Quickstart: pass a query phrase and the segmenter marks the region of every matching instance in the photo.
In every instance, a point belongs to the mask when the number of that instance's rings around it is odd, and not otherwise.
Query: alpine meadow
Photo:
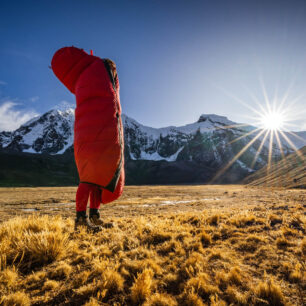
[[[70,217],[73,212],[75,187],[23,188],[2,188],[0,192],[1,198],[1,275],[0,280],[3,305],[219,305],[303,305],[305,301],[305,264],[306,250],[305,227],[305,191],[300,189],[264,188],[234,185],[213,186],[128,186],[119,201],[103,206],[104,227],[102,233],[90,234],[84,230],[78,233],[73,232],[73,221]]]

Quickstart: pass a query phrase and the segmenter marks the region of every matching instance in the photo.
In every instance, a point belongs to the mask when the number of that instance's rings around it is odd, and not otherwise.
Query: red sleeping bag
[[[121,109],[119,95],[119,83],[118,78],[114,78],[114,72],[110,66],[109,61],[89,54],[82,50],[74,47],[65,47],[58,50],[54,55],[51,64],[54,73],[59,79],[76,97],[76,103],[74,133],[74,153],[81,183],[87,183],[99,186],[102,190],[102,203],[107,203],[116,199],[121,195],[123,190],[125,177],[124,170],[124,144],[123,131],[121,119]]]

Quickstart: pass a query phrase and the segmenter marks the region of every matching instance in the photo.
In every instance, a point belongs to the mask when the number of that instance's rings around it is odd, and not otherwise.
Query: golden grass
[[[285,303],[283,294],[281,289],[280,286],[274,283],[273,279],[271,279],[266,282],[261,281],[257,286],[255,291],[258,297],[269,303],[269,305],[284,305]]]
[[[2,305],[2,302],[4,306],[29,306],[30,304],[30,299],[28,295],[21,291],[13,293],[12,293],[2,298],[1,303]]]
[[[115,209],[116,205],[107,212],[106,221],[113,220],[114,226],[96,234],[90,234],[85,231],[73,233],[73,219],[44,214],[10,218],[0,224],[0,304],[7,305],[153,305],[157,306],[186,305],[304,305],[306,244],[305,231],[305,219],[301,206],[304,201],[303,191],[271,191],[271,203],[268,195],[259,202],[251,200],[263,190],[239,189],[244,187],[227,187],[227,193],[216,185],[216,194],[221,200],[217,203],[204,200],[205,206],[196,205],[204,195],[200,195],[199,186],[192,186],[193,196],[198,197],[194,202],[172,205],[161,211],[159,206],[155,206],[145,214],[137,214],[144,208],[135,208],[124,216],[114,216],[111,212]],[[179,188],[182,197],[182,189],[188,194],[188,187],[172,187],[173,193],[167,198],[162,196],[165,187],[150,187],[150,197],[161,201],[180,201],[175,198]],[[244,194],[246,190],[250,190],[249,201],[240,201],[235,197],[235,204],[229,204],[233,200],[234,192]],[[134,187],[132,191],[128,189],[131,198],[136,198],[139,190]],[[269,204],[261,205],[262,200],[266,200]],[[100,210],[106,213],[106,205]],[[217,198],[211,193],[208,198]]]
[[[8,221],[5,225],[0,227],[0,237],[1,241],[0,248],[0,255],[5,256],[7,263],[17,263],[18,268],[29,268],[29,266],[39,266],[50,263],[64,256],[69,249],[70,244],[67,233],[63,233],[64,221],[60,218],[55,218],[53,222],[49,222],[49,218],[46,216],[39,218],[32,216],[28,218],[23,218],[19,217]]]
[[[147,299],[147,300],[144,304],[144,306],[176,306],[178,305],[176,300],[174,298],[167,294],[163,293],[156,293]]]
[[[154,272],[150,269],[145,268],[141,273],[137,274],[137,277],[134,282],[131,288],[131,299],[133,303],[137,305],[142,303],[146,301],[149,297],[151,294],[152,285]]]

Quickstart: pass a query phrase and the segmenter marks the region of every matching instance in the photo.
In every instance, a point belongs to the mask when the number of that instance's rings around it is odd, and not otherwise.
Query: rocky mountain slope
[[[73,143],[74,109],[67,109],[65,110],[52,110],[40,116],[35,117],[21,126],[21,127],[12,132],[4,132],[0,133],[0,148],[15,152],[36,153],[63,154]]]
[[[236,182],[254,171],[263,167],[267,164],[268,157],[269,139],[265,141],[260,154],[258,154],[256,163],[253,162],[263,137],[253,139],[257,133],[251,133],[255,127],[238,124],[229,120],[225,117],[212,114],[200,116],[197,122],[178,127],[172,126],[161,128],[154,128],[142,125],[135,120],[125,115],[121,115],[124,127],[126,168],[129,173],[128,179],[132,184],[159,183],[191,183],[196,182],[201,183],[210,181],[216,172],[224,167],[249,143],[247,148],[220,179],[223,182]],[[0,132],[0,150],[6,154],[15,154],[19,155],[25,153],[45,154],[57,156],[65,153],[72,158],[73,144],[74,109],[58,110],[54,109],[39,117],[35,117],[13,132]],[[299,132],[299,138],[294,137],[287,132],[287,136],[299,147],[305,144],[306,132]],[[272,160],[278,160],[281,155],[276,139],[273,144]],[[282,144],[285,155],[294,152],[283,138]]]

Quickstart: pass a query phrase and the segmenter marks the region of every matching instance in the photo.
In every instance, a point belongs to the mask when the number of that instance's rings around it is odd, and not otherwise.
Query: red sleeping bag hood
[[[119,83],[118,78],[114,79],[113,71],[108,61],[88,54],[84,50],[73,47],[64,47],[56,52],[53,57],[51,64],[53,71],[58,78],[76,97],[76,103],[74,133],[74,150],[75,158],[81,182],[97,185],[102,188],[102,203],[107,203],[116,199],[122,194],[124,183],[124,144],[123,131],[121,119],[121,109],[119,95]]]

